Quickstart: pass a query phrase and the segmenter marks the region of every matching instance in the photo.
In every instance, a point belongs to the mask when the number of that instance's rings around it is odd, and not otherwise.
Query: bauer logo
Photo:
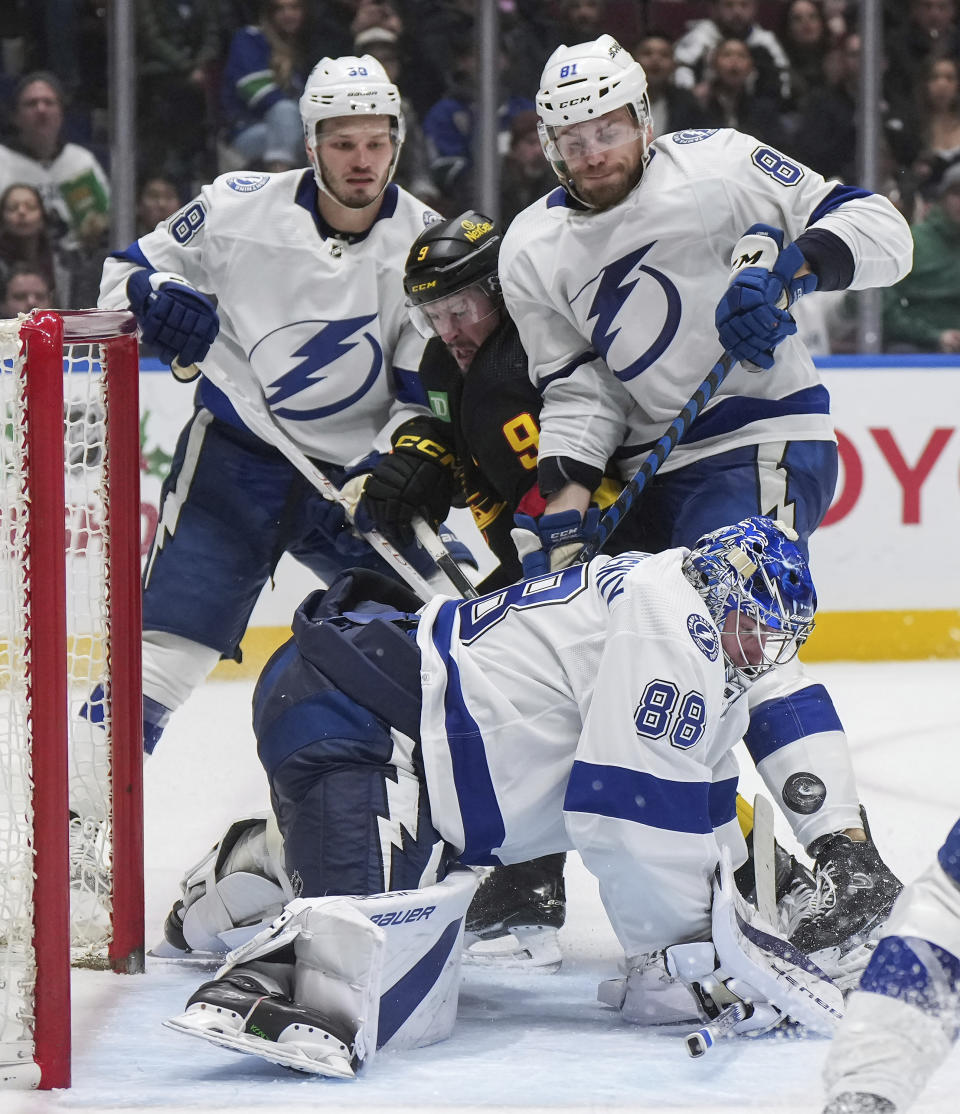
[[[716,661],[719,653],[719,640],[717,631],[712,624],[701,615],[694,613],[687,618],[687,629],[695,645],[711,662]]]
[[[689,144],[699,142],[708,138],[716,133],[719,129],[689,129],[672,134],[672,139],[674,143],[681,144]]]
[[[226,184],[232,190],[239,193],[249,193],[257,191],[267,184],[269,180],[269,176],[264,174],[252,174],[248,175],[232,175],[227,178]]]
[[[407,910],[397,910],[375,914],[370,917],[370,921],[381,926],[408,924],[429,918],[435,910],[436,906],[420,907]]]

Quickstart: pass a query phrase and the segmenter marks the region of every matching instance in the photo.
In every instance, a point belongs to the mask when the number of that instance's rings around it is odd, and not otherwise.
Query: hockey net
[[[16,1086],[69,1086],[70,1064],[70,963],[131,972],[143,969],[142,788],[140,658],[140,555],[138,362],[135,319],[129,313],[39,311],[15,321],[0,321],[0,384],[4,423],[0,446],[0,916],[0,1083]]]

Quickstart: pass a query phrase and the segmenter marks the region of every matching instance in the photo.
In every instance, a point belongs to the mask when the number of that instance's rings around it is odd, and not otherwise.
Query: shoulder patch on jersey
[[[715,627],[701,615],[693,613],[688,616],[687,623],[687,628],[693,642],[709,661],[716,661],[718,657],[720,646],[718,633]]]
[[[254,192],[262,188],[269,182],[270,178],[268,174],[234,174],[227,177],[226,184],[231,190],[240,193],[249,193]]]
[[[672,135],[672,141],[677,144],[689,144],[702,141],[717,133],[719,129],[714,128],[712,129],[689,129],[677,132]]]

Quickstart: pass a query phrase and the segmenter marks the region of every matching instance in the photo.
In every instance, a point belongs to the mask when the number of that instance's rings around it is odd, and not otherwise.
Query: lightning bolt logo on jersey
[[[375,313],[340,321],[316,321],[298,322],[268,335],[251,353],[251,363],[274,369],[290,365],[290,370],[268,383],[265,393],[268,404],[276,417],[301,422],[320,419],[340,412],[355,404],[373,387],[383,366],[383,351],[377,337],[365,327],[376,320]],[[356,373],[362,370],[364,361],[369,361],[369,366],[358,386]],[[293,405],[279,405],[289,400]]]
[[[676,286],[662,271],[640,262],[656,244],[654,240],[603,267],[571,300],[571,305],[592,290],[593,296],[586,320],[593,323],[591,338],[594,348],[603,356],[609,368],[623,382],[633,379],[661,357],[677,334],[681,313],[681,298]],[[626,321],[630,323],[626,336],[620,339]]]

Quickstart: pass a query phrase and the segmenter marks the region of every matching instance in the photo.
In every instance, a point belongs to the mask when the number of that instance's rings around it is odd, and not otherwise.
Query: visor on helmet
[[[458,326],[474,324],[484,320],[498,311],[497,284],[486,277],[457,291],[425,302],[421,295],[429,295],[429,291],[413,288],[406,304],[411,321],[422,336],[428,338],[436,336],[445,337],[455,333]],[[423,286],[437,285],[428,281]]]

